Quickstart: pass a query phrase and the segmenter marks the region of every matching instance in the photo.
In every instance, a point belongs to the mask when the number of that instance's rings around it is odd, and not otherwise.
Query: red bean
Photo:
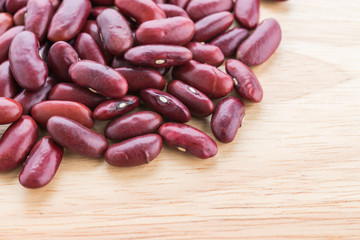
[[[149,111],[142,111],[119,117],[115,119],[110,121],[107,125],[104,132],[106,137],[113,140],[123,140],[142,135],[155,132],[161,125],[163,121],[162,117],[157,113]]]
[[[146,70],[147,69],[152,69],[158,72],[163,76],[169,71],[170,67],[143,67],[133,64],[126,60],[121,56],[115,56],[111,64],[112,68],[116,69],[117,68],[135,68],[139,70],[142,69]]]
[[[249,31],[243,28],[238,27],[231,30],[220,35],[210,42],[210,44],[212,44],[220,48],[223,53],[225,57],[228,57],[235,54],[237,49],[243,41],[247,40],[246,39],[249,35]]]
[[[21,164],[26,158],[31,149],[36,142],[38,135],[38,128],[35,121],[31,117],[27,116],[23,116],[11,125],[4,133],[0,141],[0,172],[9,171],[15,168]]]
[[[81,30],[85,26],[86,20],[90,13],[91,7],[91,3],[87,0],[63,0],[60,6],[54,15],[52,19],[49,27],[47,36],[49,40],[53,42],[62,41],[67,41],[75,37]]]
[[[8,13],[13,14],[20,9],[26,6],[28,0],[7,0],[6,3],[6,8],[7,12],[10,12]]]
[[[6,61],[1,64],[0,65],[0,97],[3,97],[12,98],[16,95],[19,90],[19,87],[14,79],[10,69],[10,66],[9,61]]]
[[[196,157],[204,159],[213,157],[217,154],[218,148],[216,144],[213,139],[203,132],[191,126],[185,124],[175,123],[166,123],[159,128],[159,134],[162,138],[169,146],[177,149],[183,152],[188,152]]]
[[[73,81],[77,84],[84,87],[90,88],[98,92],[104,96],[112,98],[119,98],[125,96],[127,92],[128,88],[127,82],[124,77],[113,69],[109,67],[92,61],[87,60],[83,60],[74,63],[70,66],[69,71],[70,76]]]
[[[179,99],[180,101],[186,105],[191,112],[193,116],[200,117],[206,117],[210,115],[214,110],[214,106],[211,100],[204,94],[189,85],[177,80],[173,80],[168,84],[167,88],[167,92],[172,95]]]
[[[43,138],[38,142],[34,146],[31,151],[30,154],[25,163],[22,171],[19,176],[19,181],[22,186],[33,189],[43,187],[49,183],[53,179],[62,160],[64,150],[49,137],[48,136]]]
[[[6,0],[0,0],[0,12],[4,12],[6,9],[5,8]]]
[[[8,54],[11,42],[16,35],[24,30],[24,26],[17,26],[10,29],[0,36],[0,63],[8,59]]]
[[[0,36],[13,26],[13,19],[11,15],[7,13],[0,13]]]
[[[220,98],[225,96],[229,94],[233,89],[233,81],[231,77],[227,74],[223,72],[215,67],[207,64],[202,64],[196,61],[192,60],[185,65],[174,68],[172,73],[173,79],[180,80],[197,89],[206,95],[211,98]]]
[[[193,60],[195,60],[201,63],[206,63],[210,65],[216,66],[220,66],[223,63],[224,59],[224,55],[220,49],[217,46],[209,44],[206,44],[198,42],[190,42],[192,43],[188,43],[185,47],[186,47],[192,52],[193,56]]]
[[[190,18],[196,21],[205,17],[209,15],[223,11],[231,11],[231,10],[233,6],[233,0],[206,0],[208,1],[200,0],[191,0],[187,6],[186,10],[189,14]]]
[[[167,0],[152,0],[156,3],[159,4],[163,4],[167,2]]]
[[[86,127],[77,122],[65,117],[55,116],[50,118],[47,125],[47,129],[52,138],[56,142],[61,146],[75,152],[88,157],[97,158],[103,156],[109,145],[105,137],[97,132]]]
[[[251,29],[255,28],[258,23],[259,19],[259,14],[260,0],[236,0],[234,11],[235,17],[239,24],[244,27],[250,29]]]
[[[182,8],[178,6],[170,4],[158,4],[158,5],[165,13],[167,18],[169,18],[179,16],[183,17],[190,18],[186,11]]]
[[[92,3],[99,5],[103,5],[110,6],[114,5],[114,0],[91,0]]]
[[[125,167],[136,166],[148,163],[157,157],[161,151],[162,147],[162,140],[160,136],[156,134],[149,134],[129,139],[120,143],[114,145],[110,147],[107,151],[105,155],[105,159],[107,163],[113,166],[120,167]]]
[[[0,125],[4,124],[8,124],[14,122],[20,118],[22,114],[22,107],[19,103],[12,99],[4,97],[0,97]]]
[[[224,143],[228,143],[233,141],[238,131],[241,126],[243,119],[245,115],[245,107],[241,100],[235,97],[229,97],[222,100],[216,107],[213,115],[211,121],[211,128],[214,135],[220,142]]]
[[[233,77],[235,85],[235,89],[240,96],[245,99],[252,102],[261,102],[263,95],[263,91],[261,85],[252,70],[240,61],[232,59],[228,59],[226,63],[226,69],[227,73]]]
[[[278,23],[275,19],[267,19],[260,23],[257,27],[247,40],[244,41],[239,47],[237,51],[237,58],[246,64],[252,66],[260,65],[270,58],[273,53],[275,52],[279,45],[281,40],[281,29]]]
[[[90,12],[90,16],[95,19],[105,10],[110,8],[103,6],[95,6],[97,7],[92,7]]]
[[[14,77],[18,84],[25,89],[34,91],[39,89],[43,86],[48,75],[48,69],[46,64],[43,60],[39,55],[39,43],[34,33],[27,31],[23,31],[15,36],[10,46],[9,50],[9,54],[10,66]]]
[[[191,0],[169,0],[169,3],[180,7],[182,8],[186,8],[186,7],[190,1]]]
[[[74,48],[78,54],[81,59],[85,60],[91,60],[99,63],[105,65],[107,65],[106,61],[103,55],[101,50],[92,36],[86,33],[79,33],[77,37],[74,46]]]
[[[53,7],[54,11],[57,10],[61,3],[60,1],[62,0],[50,0],[51,3]]]
[[[14,24],[18,26],[21,25],[25,25],[25,16],[27,12],[27,11],[26,7],[24,7],[20,9],[14,14],[13,18]]]
[[[138,97],[129,95],[118,99],[109,100],[102,103],[95,109],[93,115],[96,120],[109,120],[131,111],[138,107],[140,103],[140,99]]]

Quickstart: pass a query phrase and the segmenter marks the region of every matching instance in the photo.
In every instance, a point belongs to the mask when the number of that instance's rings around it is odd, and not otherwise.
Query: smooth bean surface
[[[193,55],[193,60],[195,60],[201,63],[204,63],[215,66],[220,66],[223,62],[225,57],[221,50],[216,46],[214,45],[197,42],[191,42],[185,45],[192,53]]]
[[[238,27],[228,31],[220,35],[211,41],[210,44],[212,44],[220,48],[223,53],[225,57],[228,57],[235,54],[237,49],[243,41],[247,40],[246,39],[249,35],[249,31],[243,28]]]
[[[91,60],[99,63],[105,65],[107,65],[106,61],[101,50],[94,39],[90,34],[86,33],[79,33],[77,37],[74,46],[74,48],[78,54],[81,60]]]
[[[19,91],[19,87],[14,79],[10,69],[10,65],[9,61],[5,61],[1,64],[0,65],[0,97],[2,97],[13,98],[18,92]]]
[[[13,26],[13,17],[8,13],[0,13],[0,36],[9,29]]]
[[[182,8],[186,8],[186,7],[190,1],[191,0],[169,0],[169,3],[180,7]]]
[[[26,5],[28,1],[29,0],[6,0],[6,6],[5,4],[6,10],[6,11],[12,14],[13,14],[20,9],[26,6]]]
[[[10,29],[0,36],[0,63],[8,59],[8,54],[11,42],[16,35],[24,30],[24,26],[17,26]]]
[[[178,6],[170,4],[158,4],[158,5],[165,13],[167,18],[175,17],[179,16],[183,17],[190,18],[186,11],[182,8]]]
[[[3,124],[8,124],[14,122],[20,118],[22,114],[22,107],[19,103],[12,99],[4,97],[0,97],[0,125]]]
[[[220,12],[223,11],[229,11],[232,9],[233,5],[233,0],[205,0],[207,1],[201,0],[191,0],[187,6],[186,10],[192,20],[196,21],[214,13]]]
[[[21,25],[25,25],[25,16],[27,11],[26,7],[24,7],[20,9],[14,14],[13,19],[15,25],[17,26]]]
[[[235,4],[234,11],[235,17],[239,24],[242,26],[246,28],[251,29],[255,28],[258,23],[259,19],[260,0],[237,0]]]
[[[131,111],[138,107],[140,103],[140,101],[139,97],[135,96],[128,95],[118,99],[114,99],[106,101],[105,101],[98,106],[97,107],[94,111],[93,115],[96,120],[109,120]]]

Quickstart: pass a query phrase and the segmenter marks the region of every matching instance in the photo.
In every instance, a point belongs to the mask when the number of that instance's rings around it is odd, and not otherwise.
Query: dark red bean
[[[107,65],[106,61],[103,55],[101,50],[92,36],[86,33],[79,33],[77,37],[74,46],[74,48],[78,54],[81,59],[85,60],[91,60],[99,63],[105,65]]]
[[[39,55],[39,43],[35,34],[31,32],[27,31],[23,31],[15,36],[12,42],[9,49],[9,55],[10,67],[12,71],[14,77],[18,84],[25,89],[34,91],[39,89],[43,86],[48,75],[48,70],[47,66],[45,62]]]
[[[1,64],[0,65],[0,97],[3,97],[12,98],[18,93],[19,89],[19,87],[14,79],[10,69],[10,66],[9,61],[6,61]]]
[[[6,11],[10,13],[11,14],[13,14],[20,9],[26,6],[28,0],[7,0],[6,3]]]
[[[43,138],[38,142],[34,146],[31,151],[30,154],[25,163],[22,171],[19,176],[19,181],[22,186],[33,189],[43,187],[49,183],[53,179],[62,160],[63,154],[63,148],[54,142],[49,136]]]
[[[160,136],[156,134],[149,134],[129,139],[120,143],[111,146],[106,152],[105,157],[106,162],[113,166],[120,167],[125,167],[136,166],[148,163],[157,157],[161,151],[162,147],[162,140]]]
[[[38,135],[38,128],[35,121],[31,117],[27,116],[23,116],[11,125],[4,133],[0,141],[0,172],[9,171],[15,168],[21,164],[26,158],[31,149],[36,142]]]
[[[0,97],[0,125],[4,124],[8,124],[14,122],[20,118],[22,114],[22,107],[19,103],[12,99],[4,97]]]
[[[0,0],[0,12],[4,12],[7,10],[5,8],[6,0]]]
[[[143,102],[168,119],[173,121],[180,122],[184,123],[190,121],[191,115],[187,107],[183,103],[173,96],[156,89],[145,89],[140,92],[140,96]]]
[[[200,0],[191,0],[187,6],[186,9],[187,13],[189,14],[190,18],[196,21],[205,17],[212,14],[224,11],[231,11],[231,10],[233,6],[233,0],[206,0],[208,1]]]
[[[241,62],[237,60],[233,59],[229,59],[226,63],[226,69],[227,73],[233,77],[235,85],[235,90],[242,98],[252,102],[261,102],[263,95],[263,90],[257,78],[250,68]]]
[[[236,0],[234,11],[235,17],[238,23],[242,26],[246,28],[251,29],[255,28],[258,23],[259,19],[260,0]]]
[[[49,27],[47,36],[49,40],[53,42],[62,41],[67,41],[75,37],[81,30],[83,28],[90,13],[91,8],[91,4],[89,0],[63,0],[60,6],[54,15],[52,19]]]
[[[183,17],[190,18],[186,11],[182,8],[178,6],[170,4],[158,4],[158,5],[165,13],[167,18],[169,18],[179,16]]]
[[[90,12],[90,16],[95,19],[105,10],[110,8],[102,6],[95,6],[97,7],[92,7]]]
[[[70,76],[73,81],[77,84],[84,87],[93,89],[98,92],[104,96],[112,98],[118,98],[122,97],[126,95],[128,89],[128,85],[124,77],[119,73],[113,69],[107,66],[91,61],[87,60],[83,60],[74,63],[70,66],[69,71]]]
[[[8,13],[0,13],[0,36],[13,26],[13,20],[12,16]]]
[[[237,58],[246,64],[250,66],[254,66],[259,65],[263,63],[270,58],[272,54],[276,51],[281,41],[281,29],[278,23],[275,19],[267,19],[260,23],[257,27],[247,40],[244,41],[239,47],[237,51]]]
[[[132,48],[125,53],[124,58],[134,64],[146,66],[159,67],[164,67],[171,66],[182,65],[186,63],[192,59],[192,55],[191,51],[186,48],[181,46],[165,45],[143,45],[136,47]]]
[[[243,41],[247,40],[246,39],[249,35],[249,31],[243,28],[238,27],[231,30],[220,35],[210,42],[212,44],[220,48],[223,53],[225,57],[228,57],[235,54],[237,49]]]
[[[27,11],[26,7],[24,7],[20,9],[14,14],[13,18],[14,24],[18,26],[21,25],[25,25],[25,16],[27,12]]]
[[[245,115],[245,107],[241,100],[235,97],[229,97],[222,100],[216,107],[213,115],[211,121],[211,128],[214,135],[220,142],[224,143],[228,143],[233,141],[238,131],[241,126],[243,119]]]
[[[217,154],[218,148],[216,144],[213,139],[203,132],[191,126],[185,124],[175,123],[166,123],[159,128],[159,134],[162,138],[169,146],[177,149],[183,152],[188,152],[196,157],[204,159],[213,157]]]
[[[197,89],[206,95],[211,98],[220,98],[225,96],[229,94],[233,89],[233,81],[231,77],[227,74],[223,72],[215,67],[207,64],[202,64],[196,61],[192,60],[190,62],[182,66],[174,68],[172,73],[173,79],[180,80]]]
[[[191,42],[184,46],[186,47],[192,52],[193,56],[193,60],[195,60],[201,63],[206,63],[210,65],[216,66],[220,66],[223,62],[225,57],[221,50],[216,46],[214,45],[201,43],[199,42]]]
[[[155,3],[160,4],[164,4],[168,1],[166,0],[153,0]]]
[[[0,36],[0,63],[8,59],[8,54],[10,45],[13,39],[16,35],[24,30],[24,26],[17,26],[10,29]]]
[[[169,0],[169,3],[180,7],[182,8],[186,8],[187,4],[191,1],[189,0]]]
[[[91,0],[91,2],[98,5],[113,6],[114,4],[114,0]]]
[[[128,96],[122,97],[122,98],[109,100],[102,103],[94,110],[93,115],[96,120],[109,120],[131,111],[138,107],[140,103],[140,99],[138,97],[129,95]]]
[[[118,68],[131,68],[142,69],[146,70],[151,68],[149,67],[143,67],[133,64],[126,60],[121,56],[115,56],[112,61],[111,66],[111,67],[115,69]],[[152,69],[158,72],[163,76],[169,71],[170,67],[153,67]]]

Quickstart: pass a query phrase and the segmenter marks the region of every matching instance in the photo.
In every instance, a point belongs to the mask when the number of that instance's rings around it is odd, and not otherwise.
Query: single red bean
[[[114,0],[91,0],[91,2],[98,5],[113,6],[114,4]]]
[[[195,60],[201,63],[206,63],[210,65],[216,66],[220,66],[223,62],[225,57],[221,50],[216,46],[214,45],[201,43],[199,42],[191,42],[184,46],[186,47],[192,52],[193,56],[193,60]]]
[[[135,68],[139,70],[142,69],[146,70],[147,69],[152,69],[158,72],[163,76],[166,75],[170,68],[171,67],[152,67],[154,68],[148,67],[143,67],[133,64],[126,60],[121,56],[115,56],[112,61],[111,66],[111,67],[115,69],[118,68]]]
[[[62,41],[67,41],[75,37],[81,30],[83,28],[90,13],[91,8],[91,4],[89,0],[63,0],[57,11],[55,13],[52,19],[49,27],[47,36],[49,40],[53,42]]]
[[[207,64],[202,64],[196,61],[192,60],[190,62],[182,66],[174,68],[172,73],[173,79],[180,80],[197,89],[206,95],[211,98],[220,98],[225,96],[229,94],[233,89],[233,81],[231,77],[227,74],[223,72],[215,67]]]
[[[238,27],[228,31],[220,35],[210,42],[210,44],[212,44],[220,48],[223,53],[225,57],[228,57],[235,54],[237,49],[243,41],[247,40],[246,39],[249,35],[249,31],[243,28]]]
[[[18,26],[21,25],[25,25],[25,16],[27,12],[27,11],[26,7],[24,7],[20,9],[14,14],[13,18],[14,24]]]
[[[4,97],[0,97],[0,125],[4,124],[8,124],[14,122],[20,118],[22,114],[22,107],[19,103],[12,99]]]
[[[95,19],[105,10],[110,8],[103,6],[95,6],[97,7],[92,7],[90,12],[90,16]]]
[[[3,97],[12,98],[18,93],[19,89],[19,87],[14,79],[10,69],[10,66],[9,61],[5,61],[1,64],[0,65],[0,97]]]
[[[115,55],[121,55],[127,50],[132,47],[133,43],[132,31],[126,20],[120,13],[113,9],[107,9],[102,12],[97,18],[97,24],[99,28],[100,37],[101,37],[105,48],[111,53]]]
[[[36,142],[38,135],[38,128],[35,121],[31,117],[27,116],[23,116],[11,125],[4,133],[0,141],[0,172],[9,171],[15,168],[21,164],[26,158],[31,149]]]
[[[196,157],[204,159],[213,157],[217,154],[218,148],[216,144],[213,139],[203,132],[191,126],[185,124],[175,123],[166,123],[159,128],[159,134],[162,138],[169,146],[177,149],[183,152],[188,152]]]
[[[96,120],[109,120],[131,111],[138,107],[140,103],[140,99],[138,97],[129,95],[128,96],[122,97],[122,98],[109,100],[102,103],[95,109],[93,115]]]
[[[75,152],[88,157],[98,158],[103,156],[109,145],[105,137],[97,132],[86,127],[77,122],[72,120],[65,117],[55,116],[50,118],[47,125],[47,129],[52,138],[56,142],[61,146]]]
[[[214,13],[225,11],[231,11],[231,10],[233,6],[233,0],[209,0],[205,1],[201,0],[191,0],[188,5],[187,4],[186,10],[192,20],[196,21]]]
[[[64,149],[53,141],[49,136],[43,138],[35,144],[30,153],[19,176],[19,181],[22,186],[33,189],[43,187],[49,183],[53,179],[62,160],[63,154]]]
[[[78,54],[81,59],[85,60],[91,60],[99,63],[105,65],[107,65],[106,61],[103,55],[101,50],[92,36],[86,33],[79,33],[77,37],[74,46],[74,48]]]
[[[134,64],[146,66],[159,67],[164,67],[171,66],[182,65],[186,63],[192,59],[192,55],[191,51],[186,48],[181,46],[167,45],[141,45],[143,46],[138,46],[130,49],[125,53],[124,58]]]
[[[183,17],[190,18],[186,11],[182,8],[178,6],[170,4],[158,4],[158,5],[165,13],[167,18],[175,17],[179,16]]]
[[[128,85],[124,77],[119,73],[113,69],[107,66],[91,61],[87,60],[83,60],[74,63],[70,66],[69,71],[70,76],[73,81],[77,84],[84,87],[93,89],[98,92],[104,96],[112,98],[118,98],[122,97],[126,95],[128,89]]]
[[[241,62],[237,60],[233,59],[229,59],[226,63],[226,69],[227,73],[233,77],[235,85],[235,90],[242,98],[252,102],[261,102],[263,95],[263,90],[257,78],[250,68]]]
[[[227,30],[231,25],[233,23],[234,17],[230,12],[225,11],[223,12],[215,13],[201,19],[195,23],[196,31],[194,36],[193,41],[204,42],[209,40],[221,34]]]
[[[111,146],[107,151],[105,155],[105,159],[107,163],[113,166],[120,167],[127,167],[136,166],[148,163],[154,159],[160,154],[162,147],[162,140],[160,136],[156,134],[148,134],[141,136],[135,137],[122,142]]]
[[[220,142],[224,143],[228,143],[233,141],[238,131],[241,126],[243,119],[245,115],[245,107],[243,103],[239,98],[233,97],[229,97],[222,100],[216,107],[213,115],[211,121],[211,128],[214,135]]]
[[[10,13],[11,14],[13,14],[20,9],[26,6],[28,0],[7,0],[6,3],[6,11]]]
[[[24,30],[24,26],[17,26],[10,29],[0,36],[0,63],[8,59],[8,54],[10,45],[13,39],[16,35]]]
[[[8,13],[0,13],[0,36],[13,26],[13,20],[12,15],[11,15]]]
[[[140,24],[147,21],[157,19],[162,19],[166,18],[166,16],[163,10],[155,3],[151,0],[115,0],[115,5],[119,10],[122,14],[128,15],[132,17]]]
[[[191,115],[187,107],[179,100],[173,96],[156,89],[145,89],[140,92],[140,96],[143,102],[168,119],[173,121],[180,122],[184,123],[190,121]]]
[[[190,1],[191,0],[169,0],[169,3],[180,7],[184,9],[185,9],[188,4]]]
[[[199,117],[203,118],[208,116],[214,111],[214,107],[213,103],[206,95],[194,88],[189,85],[177,80],[172,80],[167,86],[167,92],[174,96],[187,106],[193,116]]]
[[[106,137],[113,140],[125,140],[134,137],[155,132],[161,125],[163,121],[161,116],[157,113],[149,111],[141,111],[143,112],[138,112],[131,114],[119,117],[115,119],[110,121],[107,125],[104,132]]]
[[[235,17],[238,23],[242,26],[246,28],[251,29],[255,28],[258,23],[259,19],[260,0],[236,0],[234,11]]]
[[[9,56],[10,66],[14,77],[18,84],[25,89],[34,91],[39,89],[43,86],[48,75],[48,69],[46,64],[44,60],[40,58],[39,51],[39,43],[35,34],[31,32],[27,31],[23,31],[15,36],[12,42],[9,49]]]

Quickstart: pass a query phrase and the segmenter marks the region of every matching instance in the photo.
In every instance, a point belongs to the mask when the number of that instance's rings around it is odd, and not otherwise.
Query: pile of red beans
[[[54,176],[62,159],[64,148],[88,157],[97,158],[104,156],[109,164],[120,167],[141,165],[150,162],[160,154],[163,141],[169,146],[203,159],[215,156],[218,150],[216,142],[202,131],[186,124],[192,116],[199,118],[211,117],[211,129],[218,142],[227,143],[233,141],[245,114],[245,107],[241,99],[252,102],[261,102],[263,95],[262,87],[250,68],[263,63],[276,51],[281,39],[281,28],[275,19],[267,19],[259,23],[259,0],[150,0],[0,0],[0,124],[11,124],[0,139],[0,172],[9,171],[25,162],[19,177],[21,185],[30,188],[39,188],[49,183]],[[108,122],[103,134],[92,130],[96,120]],[[39,127],[47,129],[49,135],[38,141]],[[154,111],[133,111],[142,103]],[[218,69],[226,58],[226,73]],[[172,76],[172,81],[166,83],[164,75]],[[212,99],[222,99],[215,108]],[[119,142],[109,147],[108,139]],[[228,96],[235,89],[239,97]],[[232,28],[234,21],[240,26]]]

